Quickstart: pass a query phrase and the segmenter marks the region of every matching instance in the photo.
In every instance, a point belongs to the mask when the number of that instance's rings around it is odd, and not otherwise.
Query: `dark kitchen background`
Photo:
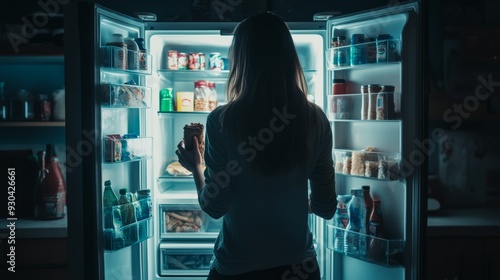
[[[436,0],[423,2],[425,25],[422,30],[428,47],[424,52],[427,65],[428,87],[424,93],[428,98],[428,122],[429,140],[418,144],[428,156],[428,191],[431,204],[439,203],[439,210],[429,211],[428,246],[428,279],[452,279],[456,276],[475,275],[472,279],[499,279],[500,259],[490,248],[500,248],[499,216],[500,200],[500,181],[496,177],[500,172],[500,138],[496,136],[500,120],[500,2],[495,0]],[[10,97],[22,88],[37,96],[44,94],[54,98],[64,87],[64,32],[63,19],[64,5],[68,0],[25,0],[21,1],[3,1],[0,6],[0,82],[4,82],[3,94]],[[156,1],[150,0],[132,1],[100,0],[95,3],[133,17],[139,12],[155,13],[158,21],[239,21],[259,11],[272,10],[288,21],[312,21],[314,15],[321,12],[334,12],[345,14],[380,7],[395,5],[407,1],[379,0],[307,0],[170,0]],[[5,171],[4,165],[11,162],[36,176],[36,164],[29,155],[44,149],[46,143],[54,143],[64,171],[65,156],[65,119],[55,119],[54,114],[49,122],[0,122],[0,168]],[[44,237],[25,235],[28,246],[41,246],[40,250],[47,249],[48,239],[60,247],[61,258],[55,263],[39,265],[40,259],[27,261],[23,266],[35,273],[64,274],[67,264],[65,257],[66,235]],[[28,219],[32,216],[31,198],[33,194],[32,179],[28,176],[20,182],[24,187],[17,190],[19,213]],[[8,35],[20,31],[25,21],[48,21],[28,40]],[[0,243],[0,268],[4,274],[6,242]],[[6,199],[3,190],[0,196],[2,208]],[[478,220],[482,221],[478,230],[472,230]],[[50,17],[42,17],[50,11]],[[6,218],[3,211],[0,218]],[[481,232],[485,228],[489,231]]]

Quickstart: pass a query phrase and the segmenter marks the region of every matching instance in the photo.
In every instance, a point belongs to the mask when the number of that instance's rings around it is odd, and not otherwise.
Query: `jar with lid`
[[[128,67],[128,52],[127,45],[124,41],[123,35],[117,33],[113,34],[111,40],[105,45],[109,47],[107,49],[108,53],[107,54],[109,58],[109,63],[107,63],[107,66],[126,70]]]
[[[28,90],[22,89],[21,88],[11,100],[11,119],[14,121],[29,121],[35,119],[34,104],[33,98],[31,94]]]
[[[368,87],[368,96],[369,94],[368,106],[367,119],[370,120],[376,120],[376,110],[377,104],[376,106],[377,100],[377,96],[380,91],[381,87],[379,84],[369,84]]]
[[[218,103],[218,99],[217,92],[215,86],[215,82],[211,81],[208,82],[209,91],[208,106],[209,111],[211,111],[215,109],[217,107]]]
[[[210,93],[209,92],[210,90],[208,86],[207,81],[203,80],[199,80],[195,82],[194,97],[194,111],[209,111],[209,97]]]
[[[7,97],[4,92],[4,82],[0,82],[0,121],[7,121],[9,118],[9,110],[10,108],[9,103],[10,103]]]
[[[50,99],[49,100],[49,95],[45,94],[40,94],[38,100],[36,108],[36,120],[43,121],[49,121],[51,120],[52,112],[52,103]]]
[[[334,119],[350,119],[352,114],[351,103],[350,97],[342,96],[346,94],[346,88],[345,79],[333,79],[332,88],[333,99],[332,102],[332,111]]]
[[[392,85],[382,85],[379,93],[377,94],[376,117],[377,120],[391,120],[396,119],[395,106],[394,97],[394,93],[395,87]]]
[[[338,36],[337,39],[337,43],[338,47],[336,57],[337,55],[337,63],[336,65],[340,67],[344,66],[348,66],[348,58],[347,60],[348,54],[348,47],[345,46],[347,46],[346,37],[344,36]]]

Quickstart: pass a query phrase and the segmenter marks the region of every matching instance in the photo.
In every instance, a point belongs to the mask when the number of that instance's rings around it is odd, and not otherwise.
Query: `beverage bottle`
[[[345,234],[344,247],[345,254],[350,256],[357,257],[364,257],[366,253],[366,238],[365,234],[367,233],[366,226],[366,208],[363,195],[364,190],[360,188],[358,189],[351,189],[351,193],[352,197],[347,206],[349,219]]]
[[[147,70],[148,68],[147,54],[147,50],[144,46],[144,39],[142,38],[136,38],[134,39],[138,46],[139,52],[138,51],[139,59],[139,70]]]
[[[151,218],[152,212],[152,203],[150,193],[150,189],[142,189],[137,191],[137,203],[140,208],[139,216],[138,214],[137,218],[139,225],[139,238],[142,240],[148,237],[148,226],[150,222],[145,219]]]
[[[40,211],[38,205],[38,196],[39,188],[41,187],[41,183],[44,181],[46,174],[47,176],[47,171],[45,165],[45,151],[40,151],[38,152],[37,153],[37,157],[39,166],[38,179],[37,177],[36,188],[34,198],[34,215],[35,219],[40,219]]]
[[[113,34],[110,42],[106,43],[106,46],[109,46],[108,50],[108,54],[110,57],[110,66],[115,68],[124,69],[124,70],[128,69],[128,54],[127,45],[124,41],[123,35],[119,34]]]
[[[127,189],[122,187],[119,191],[120,194],[119,199],[120,209],[122,220],[123,226],[123,237],[125,246],[131,245],[138,241],[138,232],[137,225],[136,212],[131,200],[127,194]]]
[[[382,232],[383,224],[383,217],[380,205],[381,205],[381,201],[376,198],[373,202],[373,208],[370,215],[369,220],[368,231],[368,235],[381,238],[383,236]],[[382,260],[384,256],[384,243],[382,240],[375,238],[371,238],[369,245],[369,254],[368,254],[371,259],[378,260]]]
[[[351,198],[351,195],[337,195],[337,208],[334,217],[334,226],[342,229],[334,229],[334,250],[338,252],[344,252],[344,233],[347,226],[349,222],[349,218],[347,209],[347,205]]]
[[[64,209],[66,197],[65,183],[59,165],[57,156],[55,152],[53,144],[47,144],[46,149],[45,162],[46,174],[40,183],[37,191],[36,208],[37,206],[38,219],[48,220],[53,219],[59,219],[64,218],[65,213]]]
[[[128,54],[127,58],[128,62],[128,69],[136,70],[139,69],[139,49],[138,45],[134,39],[135,38],[126,37],[128,38],[124,38],[124,42],[127,46]]]
[[[366,214],[367,212],[366,219],[366,224],[368,228],[369,217],[370,218],[369,216],[372,211],[373,205],[373,200],[370,191],[370,186],[366,185],[364,186],[362,186],[363,191],[363,195],[366,207]]]
[[[112,188],[110,179],[104,182],[105,187],[103,194],[103,203],[104,225],[105,247],[109,250],[113,250],[118,249],[123,247],[123,239],[121,230],[122,224],[122,219],[120,211],[117,206],[119,205],[118,198]]]
[[[0,82],[0,121],[7,121],[9,118],[9,101],[7,97],[4,92],[4,87],[5,83],[4,82]]]

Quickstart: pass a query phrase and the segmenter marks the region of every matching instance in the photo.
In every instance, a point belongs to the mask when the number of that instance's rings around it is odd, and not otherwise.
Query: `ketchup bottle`
[[[45,166],[45,170],[40,171],[45,173],[45,176],[41,176],[41,182],[40,180],[36,196],[36,219],[46,220],[61,219],[66,215],[64,209],[66,197],[65,183],[59,165],[58,158],[55,152],[54,145],[52,144],[46,144]]]

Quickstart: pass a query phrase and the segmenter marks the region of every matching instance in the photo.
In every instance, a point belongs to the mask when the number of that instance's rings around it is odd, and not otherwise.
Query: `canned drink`
[[[188,64],[188,55],[186,53],[182,52],[178,54],[178,70],[187,70]]]
[[[213,70],[223,70],[224,66],[223,65],[223,61],[221,55],[222,54],[218,52],[214,52],[210,54],[210,69]]]
[[[199,54],[197,53],[191,52],[190,54],[189,52],[189,57],[188,64],[189,70],[199,70],[200,66],[199,61]]]
[[[204,53],[200,52],[199,54],[198,52],[199,69],[201,70],[205,70],[206,68],[206,58]]]
[[[168,67],[168,70],[178,70],[178,52],[175,50],[169,50],[168,53],[168,59],[167,63]]]

